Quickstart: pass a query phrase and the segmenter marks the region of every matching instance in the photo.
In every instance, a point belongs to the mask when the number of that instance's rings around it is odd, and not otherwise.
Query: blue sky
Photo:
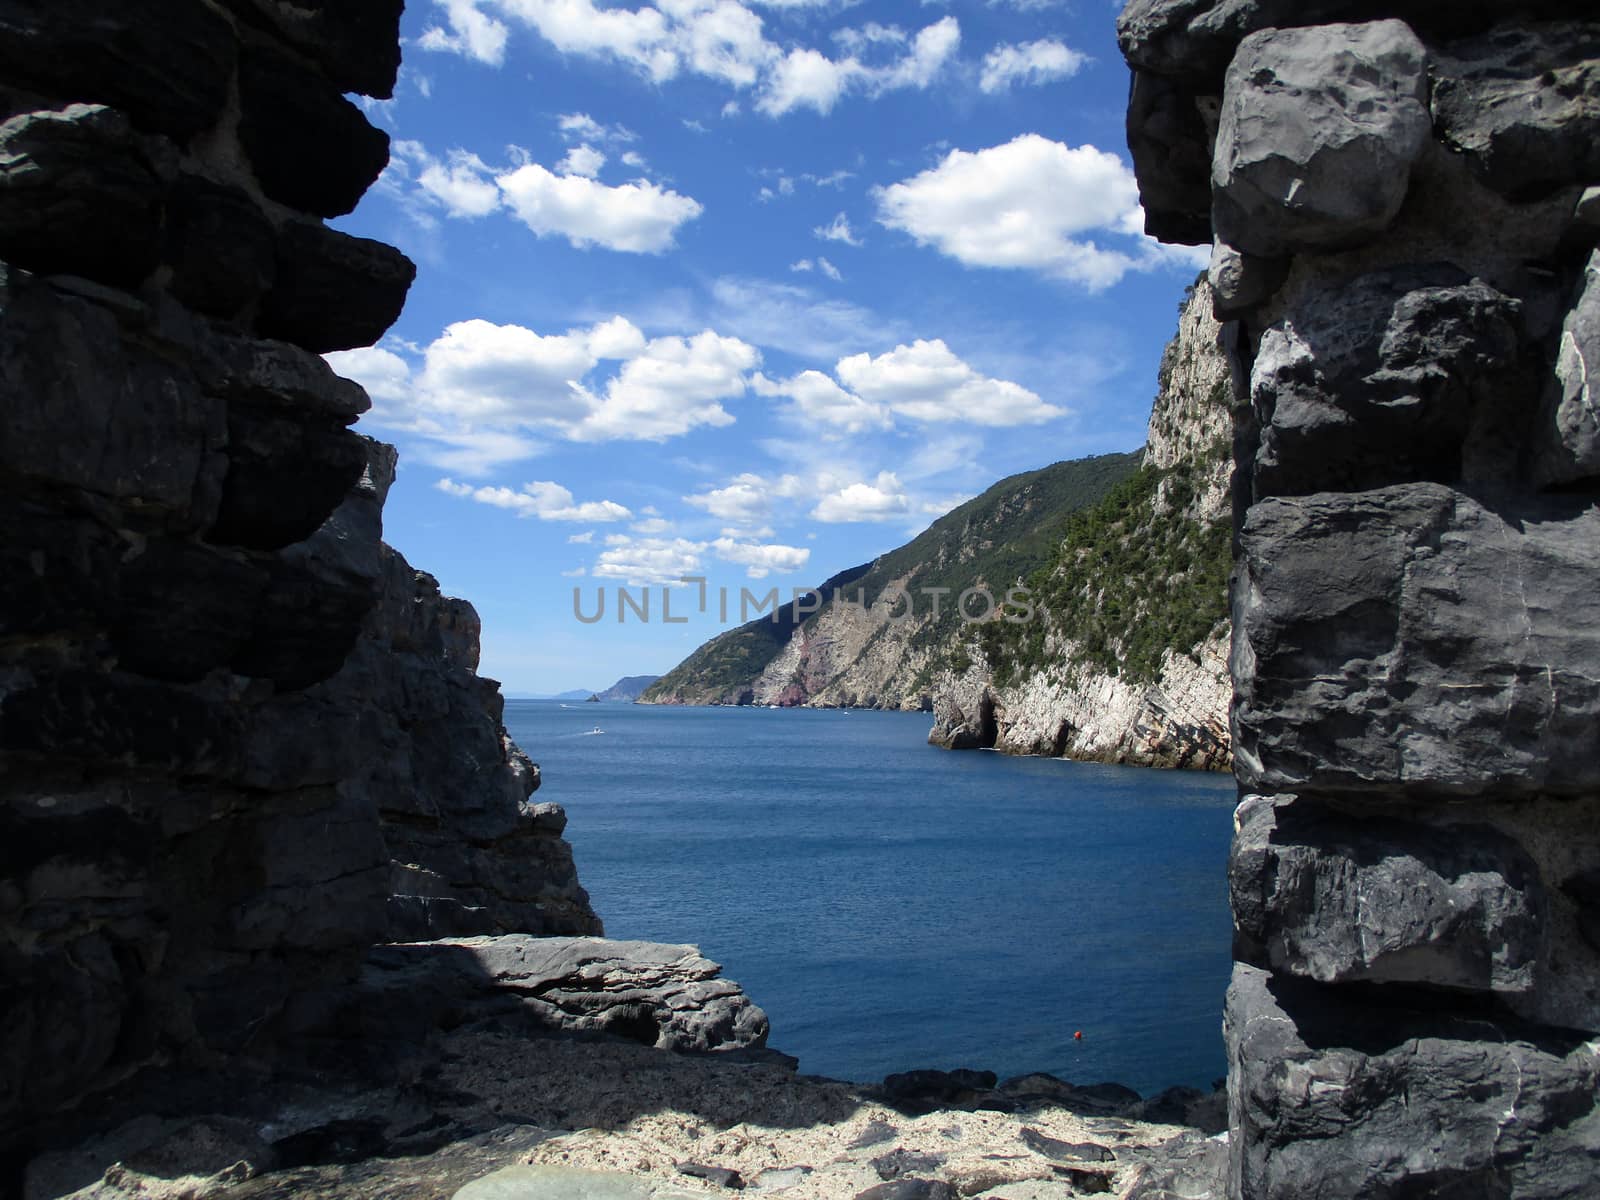
[[[386,538],[484,616],[483,671],[518,693],[607,686],[621,674],[664,672],[722,625],[679,587],[670,625],[660,621],[660,586],[690,573],[732,590],[804,587],[902,543],[950,507],[1012,472],[1142,444],[1161,348],[1174,330],[1177,300],[1204,260],[1144,238],[1122,132],[1127,75],[1114,43],[1115,6],[1097,0],[966,3],[659,0],[655,7],[583,0],[410,0],[403,27],[406,60],[394,100],[365,106],[395,140],[391,167],[341,228],[399,245],[420,267],[404,316],[378,347],[328,356],[375,399],[360,429],[401,447],[402,467],[386,511]],[[653,621],[616,620],[616,588],[651,589]],[[606,593],[606,620],[588,625],[573,619],[575,587],[587,615]]]

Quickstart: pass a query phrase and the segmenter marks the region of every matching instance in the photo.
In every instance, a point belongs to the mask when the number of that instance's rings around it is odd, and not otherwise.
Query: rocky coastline
[[[505,734],[498,685],[477,675],[478,618],[380,540],[394,451],[350,431],[367,398],[317,356],[374,341],[397,316],[415,268],[393,249],[330,230],[383,169],[388,141],[344,94],[390,95],[399,61],[399,0],[61,0],[0,4],[0,369],[10,406],[0,439],[0,787],[0,1192],[34,1198],[683,1197],[738,1190],[863,1200],[1192,1198],[1589,1197],[1600,1169],[1600,768],[1596,768],[1600,434],[1590,382],[1600,355],[1600,28],[1589,5],[1255,0],[1131,0],[1118,29],[1134,73],[1128,129],[1153,234],[1214,247],[1210,284],[1231,380],[1234,532],[1231,751],[1243,792],[1229,874],[1238,962],[1227,1002],[1227,1134],[1214,1097],[918,1071],[867,1088],[804,1076],[766,1043],[766,1016],[693,947],[607,941],[576,877],[559,807],[531,803],[539,772]]]
[[[950,1194],[997,1137],[1043,1186],[1081,1170],[1124,1190],[1160,1162],[1215,1164],[1217,1149],[1196,1132],[1096,1114],[1100,1127],[1080,1124],[1065,1084],[1003,1130],[937,1112],[1022,1107],[991,1079],[877,1092],[796,1075],[793,1060],[766,1048],[767,1017],[695,947],[608,941],[577,879],[560,806],[533,802],[540,772],[504,731],[499,685],[478,675],[478,616],[380,540],[396,452],[349,429],[369,401],[319,355],[375,341],[398,315],[415,270],[395,249],[331,230],[384,168],[388,140],[344,94],[391,95],[399,60],[399,0],[304,4],[270,0],[66,1],[0,6],[0,366],[9,406],[0,442],[0,788],[0,1195],[24,1197],[439,1197],[519,1163],[622,1167],[643,1193],[720,1191],[738,1169],[767,1190],[845,1196],[881,1183],[895,1194]],[[774,1175],[748,1151],[799,1137]],[[1185,1119],[1190,1097],[1168,1098],[1151,1119]],[[1093,1141],[1118,1158],[1074,1159],[1068,1144]]]
[[[970,665],[964,672],[943,672],[933,690],[931,743],[946,749],[992,749],[1003,753],[1063,757],[1083,761],[1161,768],[1232,770],[1228,713],[1232,689],[1228,671],[1229,625],[1223,619],[1197,642],[1164,647],[1153,679],[1132,678],[1084,655],[1081,632],[1064,619],[1049,623],[1041,661],[1003,674],[977,638],[966,648]],[[1221,449],[1232,443],[1230,370],[1210,283],[1202,278],[1184,300],[1176,332],[1163,355],[1141,466],[1169,474],[1151,500],[1148,522],[1201,529],[1220,525],[1230,512],[1231,458]],[[1113,584],[1101,597],[1133,610],[1129,589]]]
[[[704,646],[642,697],[646,703],[874,709],[931,712],[930,744],[949,750],[988,749],[1003,753],[1160,768],[1231,770],[1229,639],[1220,566],[1210,601],[1217,617],[1176,644],[1164,644],[1151,678],[1135,677],[1085,650],[1085,634],[1071,619],[1040,608],[1035,617],[1045,630],[1035,653],[1023,664],[996,661],[974,624],[930,638],[928,621],[893,619],[904,607],[889,590],[866,605],[833,603],[785,628],[735,630]],[[1230,512],[1231,376],[1210,284],[1201,278],[1185,297],[1176,332],[1163,357],[1144,450],[1128,458],[1124,472],[1145,469],[1163,474],[1126,541],[1165,526],[1195,535],[1222,530]],[[1099,591],[1085,605],[1088,620],[1111,605],[1130,613],[1129,622],[1163,605],[1191,602],[1162,596],[1159,563],[1140,559],[1125,580],[1099,581]],[[1018,518],[1034,502],[1023,482],[985,522],[970,520],[960,536],[923,552],[939,559],[977,559],[976,546],[1025,536]],[[926,567],[910,554],[917,542],[894,553],[904,559],[895,586],[915,589]],[[876,563],[828,581],[847,595],[882,568]],[[997,594],[1023,579],[988,580]]]

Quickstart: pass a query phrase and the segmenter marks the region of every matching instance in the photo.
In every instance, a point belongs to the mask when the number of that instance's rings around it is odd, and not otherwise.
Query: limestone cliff
[[[1600,347],[1600,23],[1590,0],[1506,5],[1418,0],[1132,0],[1118,28],[1134,73],[1127,125],[1151,233],[1214,247],[1210,275],[1234,368],[1236,570],[1232,592],[1235,767],[1243,793],[1230,869],[1237,964],[1227,1002],[1232,1195],[1240,1200],[1399,1196],[1568,1197],[1593,1196],[1600,1173],[1600,769],[1600,638],[1593,595],[1600,580],[1600,422],[1591,385]]]
[[[1229,765],[1226,603],[1231,383],[1209,285],[1201,280],[1185,298],[1177,332],[1164,354],[1140,472],[1075,518],[1047,567],[1032,581],[1040,609],[1032,622],[969,626],[965,670],[944,670],[933,687],[936,722],[929,741],[950,749],[980,748],[1145,766],[1226,769]]]
[[[499,932],[593,934],[601,929],[576,878],[559,808],[528,803],[539,773],[504,733],[497,684],[477,676],[478,618],[381,541],[381,511],[395,453],[350,430],[368,398],[325,366],[319,353],[371,343],[398,315],[415,269],[397,250],[331,230],[322,219],[348,212],[386,163],[387,140],[342,93],[390,94],[398,62],[399,0],[294,5],[268,0],[55,0],[51,4],[0,3],[0,454],[0,964],[0,1190],[11,1191],[13,1161],[64,1112],[147,1067],[261,1062],[313,1029],[330,990],[353,983],[374,942]]]
[[[1098,502],[1136,467],[1138,455],[1109,455],[1057,464],[1000,481],[982,495],[955,508],[906,545],[824,582],[814,593],[709,641],[644,693],[644,703],[763,704],[928,709],[935,681],[953,655],[964,655],[958,606],[965,589],[983,589],[997,604],[1052,557],[1064,521],[1072,513]],[[967,599],[969,616],[982,617],[987,601],[975,594]]]
[[[1202,279],[1184,299],[1177,333],[1165,352],[1143,452],[1061,464],[1008,479],[947,515],[911,543],[863,567],[841,573],[818,590],[831,601],[814,613],[795,603],[710,641],[643,695],[644,702],[872,707],[933,711],[935,745],[1144,765],[1225,769],[1229,765],[1226,592],[1231,382],[1208,285]],[[987,620],[963,621],[954,611],[964,588],[983,587],[1000,603],[1019,584],[1029,595],[1012,604],[998,604]],[[945,587],[937,615],[924,588]],[[981,617],[985,601],[974,598],[967,613]]]

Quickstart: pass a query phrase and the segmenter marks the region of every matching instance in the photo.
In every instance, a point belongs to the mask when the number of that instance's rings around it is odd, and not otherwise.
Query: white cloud
[[[1044,402],[1038,395],[1013,382],[985,377],[950,351],[942,339],[919,340],[874,358],[864,353],[841,359],[835,368],[839,379],[865,402],[884,406],[895,413],[923,423],[961,423],[1000,427],[1043,423],[1065,415],[1065,410]]]
[[[813,228],[813,235],[821,240],[842,242],[853,247],[860,247],[865,243],[854,232],[845,213],[839,212],[830,224]]]
[[[326,360],[337,374],[361,383],[372,400],[376,412],[390,407],[403,408],[411,395],[411,367],[398,354],[383,348],[373,346],[327,354]]]
[[[712,290],[714,322],[718,327],[758,345],[780,349],[807,359],[830,361],[866,346],[888,346],[911,335],[902,323],[845,300],[823,296],[798,284],[725,276],[713,281]]]
[[[836,35],[847,56],[837,61],[811,47],[781,45],[767,36],[761,16],[740,0],[663,0],[634,9],[599,4],[592,0],[437,0],[444,24],[430,28],[419,41],[421,49],[461,54],[495,67],[504,63],[509,21],[534,32],[562,53],[623,64],[657,84],[688,73],[743,91],[756,92],[758,109],[774,117],[805,106],[826,115],[847,91],[874,97],[899,88],[927,88],[956,53],[960,40],[959,22],[949,15],[908,37],[901,29],[874,24]],[[814,6],[803,0],[761,0],[771,7],[794,8]]]
[[[808,107],[822,115],[828,115],[852,81],[865,76],[865,69],[853,58],[837,62],[811,48],[794,48],[780,61],[769,77],[757,107],[767,115],[777,117],[801,107]]]
[[[681,5],[681,11],[688,15],[683,28],[688,64],[695,73],[741,88],[752,87],[779,51],[763,35],[761,18],[734,0],[720,0],[713,4],[694,3]],[[663,5],[670,10],[676,6]]]
[[[638,253],[661,253],[672,246],[678,228],[701,215],[703,208],[697,201],[643,180],[612,187],[576,175],[556,175],[534,162],[496,178],[511,212],[538,236],[563,236],[580,248],[591,246]]]
[[[815,266],[814,261],[808,258],[802,259],[790,265],[789,271],[802,273],[812,271]]]
[[[906,35],[897,28],[872,24],[858,30],[845,30],[836,35],[850,54],[837,61],[811,48],[792,48],[776,64],[766,81],[756,107],[770,116],[777,117],[804,106],[826,116],[845,93],[856,90],[870,97],[905,88],[926,89],[940,74],[959,48],[960,32],[958,20],[948,16],[918,32],[898,59],[869,66],[856,56],[887,47],[898,49],[906,42]]]
[[[941,498],[925,501],[919,506],[919,513],[936,517],[944,515],[963,504],[975,498],[975,493],[952,493]]]
[[[546,336],[518,325],[498,325],[477,318],[451,324],[424,352],[417,397],[426,410],[471,424],[535,424],[556,426],[571,420],[575,401],[574,382],[587,374],[600,360],[590,340],[616,336],[610,326]]]
[[[895,475],[890,472],[881,472],[873,483],[858,482],[847,485],[822,497],[810,514],[814,519],[828,523],[883,522],[910,512],[910,503]]]
[[[485,216],[497,209],[501,201],[499,188],[488,176],[491,170],[478,156],[459,149],[450,150],[444,163],[434,159],[418,144],[413,142],[396,147],[396,154],[411,154],[415,163],[421,168],[417,175],[417,187],[431,200],[444,208],[451,217],[470,219]]]
[[[498,0],[506,13],[539,33],[562,53],[617,61],[630,65],[657,83],[675,77],[681,64],[680,52],[671,45],[671,21],[662,11],[647,6],[636,10],[598,6],[590,0]]]
[[[380,182],[420,223],[431,225],[430,211],[442,209],[449,218],[475,219],[504,208],[539,236],[563,236],[579,247],[599,246],[616,251],[657,254],[672,247],[678,229],[703,214],[700,202],[642,179],[612,188],[593,179],[608,158],[594,143],[622,144],[634,137],[622,127],[606,127],[582,113],[560,117],[562,136],[593,135],[594,141],[578,141],[552,170],[532,161],[525,150],[509,146],[506,152],[514,165],[497,169],[470,152],[452,148],[441,161],[417,141],[395,141],[391,163]],[[630,150],[623,155],[624,162],[643,167],[644,159]]]
[[[555,168],[560,174],[584,177],[591,179],[597,176],[607,159],[604,153],[586,143],[572,147]]]
[[[671,522],[658,516],[652,516],[630,525],[630,530],[636,533],[647,535],[656,535],[668,532],[672,529]]]
[[[757,393],[765,396],[788,397],[793,401],[793,413],[806,425],[822,427],[821,432],[837,436],[892,428],[891,410],[885,404],[865,399],[842,388],[825,374],[809,369],[791,379],[775,382],[757,374],[752,382]]]
[[[595,577],[621,580],[632,586],[669,585],[679,583],[683,576],[700,574],[704,544],[680,538],[669,539],[648,537],[638,538],[627,535],[610,535],[605,539],[606,547],[599,556],[591,571]]]
[[[588,572],[586,567],[580,566],[569,570],[564,570],[559,573],[564,577],[575,578],[580,578],[586,576]]]
[[[828,278],[837,282],[842,280],[842,274],[836,266],[827,258],[819,256],[817,260],[817,269]]]
[[[803,568],[810,559],[811,549],[778,544],[766,544],[738,541],[731,537],[723,536],[710,543],[710,547],[721,561],[745,566],[747,576],[753,579],[765,578],[771,572],[789,573]]]
[[[573,441],[664,440],[699,426],[724,426],[735,420],[722,403],[745,395],[749,376],[760,364],[760,353],[748,343],[707,330],[693,336],[648,338],[621,316],[586,327],[548,336],[518,325],[499,325],[479,319],[453,323],[409,362],[395,351],[374,348],[328,355],[334,370],[369,385],[381,401],[368,416],[373,423],[414,434],[427,460],[464,474],[481,474],[502,463],[528,457],[542,448],[527,435],[536,432]]]
[[[652,340],[643,350],[625,362],[620,373],[608,385],[603,399],[571,434],[576,441],[599,441],[623,439],[660,441],[701,425],[726,426],[735,421],[719,402],[744,395],[747,373],[760,364],[760,354],[745,342],[706,330],[691,338],[665,337]]]
[[[560,115],[557,120],[558,129],[563,137],[570,142],[575,142],[614,146],[630,143],[637,140],[637,135],[625,126],[605,124],[596,120],[586,113],[578,112]]]
[[[568,544],[590,544],[594,541],[595,532],[591,530],[578,534],[570,535],[567,539]]]
[[[421,460],[448,471],[473,476],[485,475],[506,464],[531,458],[544,451],[544,446],[514,431],[495,429],[476,429],[447,426],[431,420],[422,420],[410,426],[411,431],[426,439],[421,445]]]
[[[757,198],[760,202],[765,203],[782,196],[786,197],[792,195],[795,190],[795,179],[781,173],[776,174],[775,186],[763,186],[757,194]]]
[[[492,66],[499,66],[503,61],[509,30],[504,23],[489,16],[480,9],[476,0],[435,0],[444,11],[449,30],[434,25],[425,30],[418,43],[421,49],[457,53]]]
[[[904,45],[908,37],[899,26],[886,26],[876,22],[870,22],[861,27],[846,27],[835,31],[832,35],[833,40],[851,54],[862,54],[882,45],[897,46]]]
[[[576,503],[570,490],[551,481],[537,481],[524,484],[520,490],[503,487],[475,487],[445,478],[435,484],[437,491],[512,511],[520,517],[536,517],[541,520],[555,521],[610,522],[628,519],[632,515],[629,509],[610,500]]]
[[[1042,39],[1020,44],[1006,44],[995,47],[984,59],[980,79],[980,90],[987,94],[1009,90],[1014,85],[1033,86],[1071,77],[1079,72],[1089,60],[1087,55],[1070,48],[1057,39]]]
[[[770,511],[769,487],[761,476],[751,473],[744,473],[736,477],[725,487],[698,494],[682,497],[687,504],[701,509],[720,520],[738,524],[748,524],[764,521]]]
[[[908,87],[924,90],[935,80],[958,49],[961,35],[958,21],[952,16],[948,16],[920,31],[912,41],[910,53],[896,63],[876,74],[871,83],[875,93]]]
[[[808,548],[753,541],[749,535],[725,534],[711,541],[616,534],[606,536],[605,546],[591,572],[595,577],[620,579],[632,586],[669,585],[679,583],[683,576],[699,574],[704,555],[709,552],[722,561],[745,567],[747,576],[756,579],[764,578],[773,572],[788,573],[804,568],[811,556]]]
[[[877,191],[879,221],[968,265],[1038,270],[1097,291],[1116,282],[1127,272],[1156,261],[1145,257],[1137,188],[1132,171],[1114,154],[1087,145],[1075,148],[1027,133],[1005,144],[976,152],[952,150],[937,167]],[[1127,249],[1106,248],[1097,240],[1109,237]]]

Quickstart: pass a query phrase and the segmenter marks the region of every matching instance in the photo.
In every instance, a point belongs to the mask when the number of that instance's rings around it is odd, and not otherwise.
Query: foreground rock
[[[386,162],[388,140],[343,93],[390,94],[398,61],[399,0],[293,5],[270,0],[0,3],[0,66],[8,108],[0,127],[0,377],[7,403],[0,448],[0,829],[0,1191],[11,1191],[15,1163],[70,1135],[72,1119],[146,1070],[230,1069],[251,1081],[316,1056],[365,1080],[376,1067],[317,1023],[355,994],[368,948],[387,939],[501,933],[599,934],[601,928],[575,875],[559,808],[530,804],[538,770],[504,734],[498,685],[478,676],[478,617],[380,540],[395,452],[351,430],[369,400],[317,355],[378,338],[400,312],[415,269],[399,251],[328,229],[320,218],[348,211]]]
[[[1067,1200],[1078,1195],[1219,1197],[1227,1144],[1182,1126],[1079,1113],[1058,1100],[1035,1096],[1014,1113],[948,1108],[908,1117],[857,1086],[794,1075],[782,1066],[734,1061],[728,1055],[676,1055],[613,1039],[571,1040],[495,1030],[492,1023],[441,1034],[433,1069],[404,1086],[335,1097],[306,1088],[253,1098],[244,1111],[167,1121],[143,1118],[31,1167],[29,1197],[261,1200],[288,1196],[351,1200],[570,1200],[574,1196],[665,1200],[743,1191],[809,1200],[852,1200],[859,1196],[969,1196],[989,1191],[1030,1200]]]
[[[1228,1004],[1231,1194],[1236,1200],[1404,1196],[1578,1197],[1593,1193],[1600,1170],[1596,1037],[1600,1028],[1600,784],[1593,748],[1600,731],[1600,637],[1592,598],[1600,575],[1600,474],[1589,366],[1595,362],[1596,148],[1600,140],[1600,26],[1593,5],[1550,0],[1515,6],[1411,0],[1131,0],[1118,31],[1136,71],[1129,132],[1153,231],[1198,241],[1198,160],[1209,161],[1212,262],[1240,406],[1234,412],[1233,752],[1244,791],[1230,869],[1238,960]]]
[[[660,1049],[704,1052],[764,1047],[768,1032],[768,1019],[734,982],[719,978],[721,966],[701,956],[694,946],[587,938],[500,936],[387,945],[374,948],[368,958],[363,1001],[393,1008],[415,1002],[418,992],[431,992],[433,1003],[474,1011],[501,1010],[549,1029],[613,1034]]]

